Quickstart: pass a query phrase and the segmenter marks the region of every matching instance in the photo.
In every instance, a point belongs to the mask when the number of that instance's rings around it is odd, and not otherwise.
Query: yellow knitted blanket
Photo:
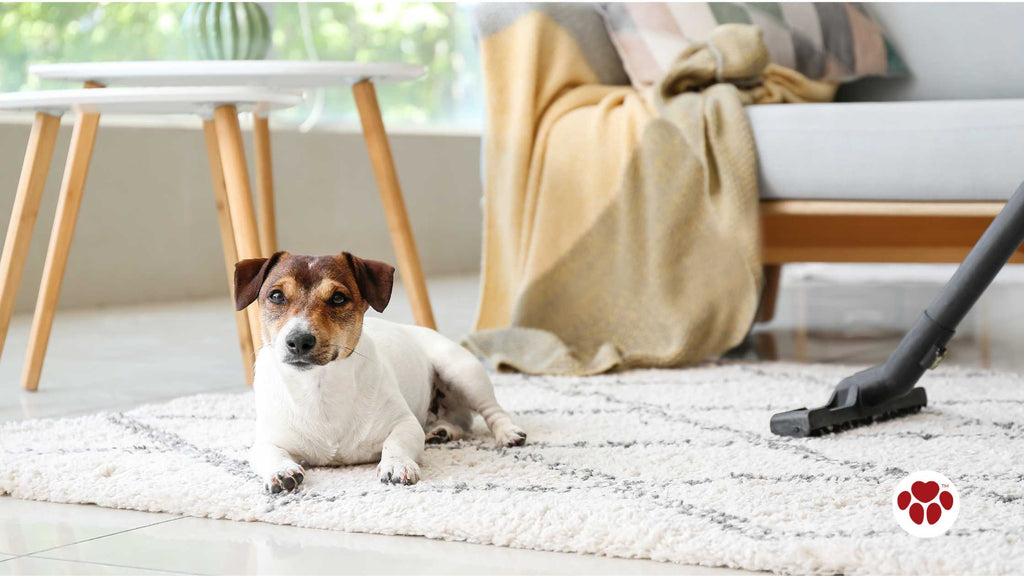
[[[756,153],[743,105],[831,100],[836,86],[809,80],[794,71],[770,64],[758,27],[731,24],[718,27],[707,42],[691,46],[680,55],[663,81],[649,91],[600,84],[572,36],[544,13],[527,13],[505,28],[481,39],[487,103],[484,260],[477,330],[463,343],[496,366],[530,373],[593,374],[619,368],[679,366],[717,355],[740,343],[752,324],[762,283]]]

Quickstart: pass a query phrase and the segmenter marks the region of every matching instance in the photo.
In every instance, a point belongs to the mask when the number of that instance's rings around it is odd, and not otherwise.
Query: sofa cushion
[[[1006,200],[1024,179],[1024,99],[912,102],[761,105],[747,108],[759,156],[761,197],[765,199],[918,200]]]
[[[867,76],[906,75],[905,66],[886,38],[882,29],[858,3],[759,3],[699,2],[695,3],[608,3],[604,5],[604,14],[611,36],[634,85],[640,87],[656,83],[664,76],[674,59],[691,43],[706,41],[717,26],[728,23],[753,24],[760,28],[772,62],[798,71],[811,79],[844,82]]]

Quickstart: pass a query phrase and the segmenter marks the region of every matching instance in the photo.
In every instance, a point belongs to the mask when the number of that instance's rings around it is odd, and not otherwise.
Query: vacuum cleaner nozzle
[[[885,363],[856,373],[842,380],[835,388],[827,404],[814,410],[804,408],[776,414],[771,418],[770,429],[775,435],[805,437],[843,431],[847,429],[920,411],[928,404],[925,389],[915,386],[925,371],[938,365],[946,353],[945,346],[954,333],[935,322],[926,311],[917,321],[891,356]]]
[[[866,404],[855,385],[844,388],[841,383],[825,406],[812,409],[803,408],[780,413],[773,415],[770,422],[770,428],[773,433],[782,436],[801,437],[816,436],[845,430],[917,412],[927,405],[927,396],[924,388],[914,387],[904,395],[872,405]]]
[[[827,405],[814,409],[800,409],[773,415],[770,425],[772,433],[787,436],[804,437],[845,430],[852,427],[918,411],[928,403],[925,390],[915,386],[925,371],[936,367],[945,355],[946,347],[958,325],[1005,264],[1024,242],[1024,183],[1022,183],[975,245],[939,294],[904,337],[885,363],[850,376],[839,383]]]

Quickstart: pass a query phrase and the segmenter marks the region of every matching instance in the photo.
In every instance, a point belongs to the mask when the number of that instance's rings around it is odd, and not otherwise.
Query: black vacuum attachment
[[[938,365],[957,326],[1024,240],[1024,183],[1022,183],[970,252],[938,296],[920,317],[885,363],[849,376],[838,384],[827,404],[814,410],[804,408],[776,414],[771,419],[771,431],[777,435],[801,437],[822,435],[918,411],[927,405],[926,390],[914,386],[925,371]]]

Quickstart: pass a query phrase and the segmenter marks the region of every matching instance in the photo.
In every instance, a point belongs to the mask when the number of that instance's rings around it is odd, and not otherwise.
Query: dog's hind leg
[[[438,419],[428,425],[425,440],[426,444],[440,444],[452,441],[457,441],[463,438],[465,430],[464,428],[444,419]]]
[[[438,444],[461,440],[466,432],[470,430],[472,423],[473,415],[471,410],[462,396],[454,392],[443,382],[439,379],[435,379],[425,427],[427,444]]]
[[[525,444],[526,433],[514,423],[509,415],[496,401],[492,384],[484,367],[469,351],[454,343],[445,339],[433,357],[434,368],[441,381],[438,386],[448,395],[444,400],[451,404],[448,420],[457,422],[451,415],[468,419],[468,415],[459,414],[459,403],[482,416],[500,446],[510,447]]]

